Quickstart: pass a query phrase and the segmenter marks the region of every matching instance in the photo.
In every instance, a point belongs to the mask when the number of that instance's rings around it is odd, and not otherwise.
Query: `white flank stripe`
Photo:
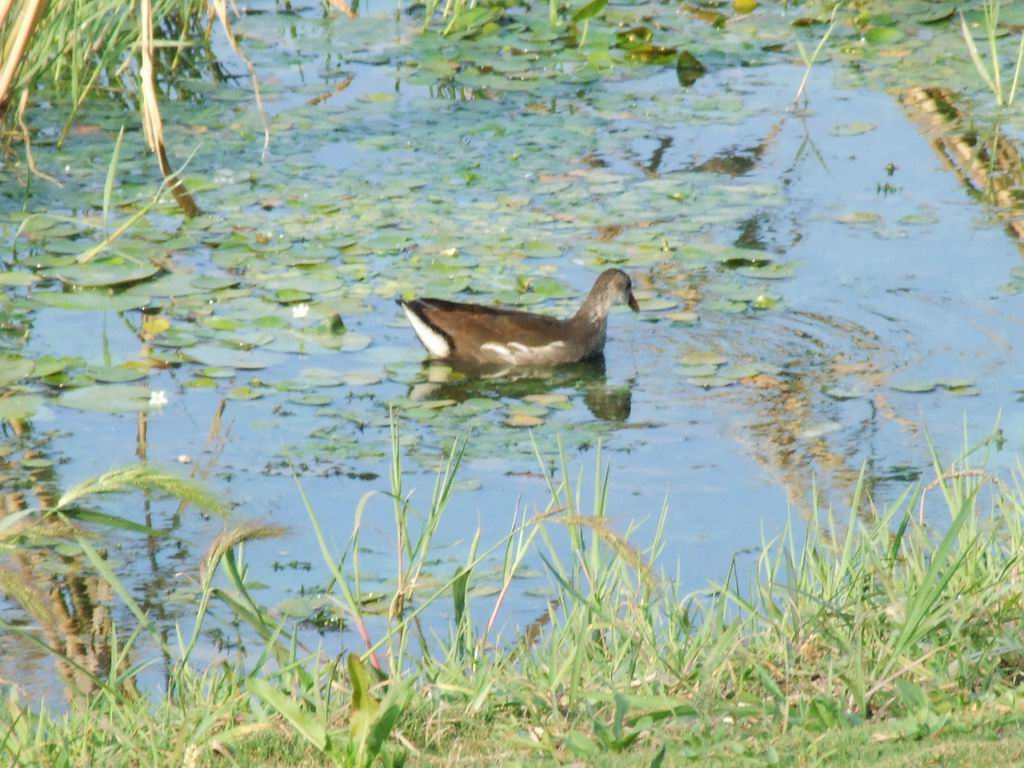
[[[443,336],[435,331],[422,320],[406,305],[401,305],[417,336],[430,355],[435,358],[446,358],[450,352],[449,344]]]
[[[552,354],[557,350],[565,346],[563,341],[554,341],[542,346],[532,347],[519,342],[510,342],[506,345],[490,342],[481,346],[481,350],[494,352],[509,362],[519,365],[538,364],[545,364],[549,362]]]
[[[516,363],[516,358],[509,348],[503,345],[489,342],[481,345],[481,351],[492,351],[511,363]]]
[[[524,352],[534,355],[541,355],[561,348],[565,346],[564,341],[554,341],[543,346],[535,347],[531,347],[518,343],[514,342],[510,344],[511,347],[515,347]]]

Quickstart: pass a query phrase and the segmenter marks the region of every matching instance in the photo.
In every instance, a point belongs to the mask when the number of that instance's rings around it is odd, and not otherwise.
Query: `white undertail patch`
[[[444,336],[433,329],[426,323],[412,310],[408,306],[403,304],[402,307],[417,336],[432,358],[446,358],[450,353],[450,347]]]

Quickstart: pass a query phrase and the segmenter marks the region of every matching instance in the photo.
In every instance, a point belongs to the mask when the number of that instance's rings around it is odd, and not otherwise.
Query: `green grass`
[[[1015,766],[1024,765],[1024,713],[987,716],[977,713],[954,718],[941,733],[924,740],[891,740],[882,726],[867,726],[816,734],[801,732],[782,735],[771,729],[710,728],[701,732],[681,733],[667,744],[662,765],[699,765],[705,768],[738,768],[742,766],[806,766],[827,765],[846,766],[869,765],[879,768],[961,768]],[[451,750],[423,756],[422,763],[432,765],[505,764],[536,766],[556,764],[558,756],[530,754],[523,749],[506,752],[501,758],[496,755],[495,744],[504,736],[515,738],[515,733],[502,734],[481,723],[466,729],[458,743],[450,744]],[[320,766],[323,758],[294,737],[276,734],[255,738],[238,753],[239,762],[263,766]],[[599,766],[650,766],[662,748],[645,742],[629,753],[603,755],[587,762]]]
[[[0,40],[10,49],[23,27],[28,37],[22,54],[14,65],[9,92],[0,92],[0,113],[5,101],[24,89],[34,91],[46,86],[48,95],[66,108],[69,117],[59,137],[62,142],[79,110],[87,98],[102,92],[119,101],[129,110],[135,111],[139,84],[137,66],[140,43],[144,33],[137,4],[110,0],[52,0],[44,4],[33,18],[35,0],[15,0],[5,23],[0,18]],[[206,2],[202,0],[151,0],[154,23],[161,41],[156,53],[159,69],[166,74],[197,74],[204,71],[201,63],[208,49],[209,33],[206,27]]]
[[[1013,105],[1019,87],[1021,70],[1024,59],[1024,34],[1022,34],[1017,49],[1015,62],[1008,88],[1004,83],[998,40],[999,33],[999,17],[1002,0],[983,0],[982,4],[985,38],[988,48],[988,63],[978,50],[971,31],[961,10],[959,19],[962,34],[968,53],[977,73],[993,95],[999,108],[1008,107]]]
[[[1021,555],[1024,550],[1024,500],[1018,475],[1002,480],[962,459],[950,467],[935,466],[935,481],[912,487],[886,508],[876,508],[861,483],[842,516],[822,510],[813,524],[795,524],[765,546],[749,583],[741,583],[733,569],[723,584],[684,596],[658,564],[668,512],[662,509],[653,544],[641,550],[607,524],[609,474],[598,456],[589,505],[563,454],[558,473],[546,475],[551,495],[546,508],[514,516],[507,535],[485,547],[478,532],[467,545],[460,568],[445,567],[432,554],[434,533],[450,500],[462,450],[453,446],[426,508],[414,509],[403,475],[395,427],[390,491],[398,545],[394,577],[385,593],[370,591],[357,560],[364,497],[346,550],[339,556],[326,545],[316,512],[301,494],[332,578],[329,592],[334,616],[345,624],[351,653],[339,657],[301,647],[295,627],[257,600],[246,563],[245,541],[276,532],[249,524],[228,530],[212,544],[200,568],[195,630],[170,640],[150,620],[100,551],[80,534],[78,566],[128,607],[132,622],[88,638],[93,645],[106,643],[109,663],[96,665],[60,650],[35,630],[17,629],[26,638],[49,647],[65,668],[73,706],[57,715],[12,687],[0,714],[0,753],[9,765],[363,765],[586,762],[617,765],[912,764],[1019,764],[1024,750],[1020,688],[1024,666]],[[134,489],[179,495],[212,509],[216,503],[198,489],[150,468],[114,472],[78,486],[39,518],[80,527],[73,514],[82,495]],[[528,629],[504,622],[507,595],[524,562],[540,560],[551,578],[549,609]],[[206,667],[194,653],[211,621],[235,631],[245,650]],[[167,691],[139,695],[138,675],[163,659],[171,661]],[[447,633],[427,641],[419,620],[450,615]],[[5,580],[5,590],[23,603],[33,595]],[[88,521],[132,530],[124,521],[93,516]],[[25,544],[4,541],[14,557]]]

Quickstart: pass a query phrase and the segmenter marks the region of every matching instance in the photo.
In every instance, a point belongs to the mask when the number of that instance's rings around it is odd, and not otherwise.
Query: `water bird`
[[[579,362],[602,354],[606,339],[608,311],[616,303],[626,303],[635,312],[639,311],[629,276],[619,269],[609,269],[599,275],[583,304],[573,317],[565,320],[516,310],[427,298],[398,302],[431,359],[506,366],[548,366]]]

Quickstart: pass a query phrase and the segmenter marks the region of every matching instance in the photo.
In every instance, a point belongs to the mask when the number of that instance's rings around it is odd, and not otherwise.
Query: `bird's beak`
[[[627,299],[628,305],[633,312],[639,312],[639,306],[632,292],[630,291]]]

